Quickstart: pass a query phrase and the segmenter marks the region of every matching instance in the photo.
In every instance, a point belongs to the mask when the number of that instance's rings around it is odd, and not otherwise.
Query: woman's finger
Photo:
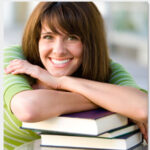
[[[142,124],[144,125],[145,131],[144,139],[145,139],[148,144],[148,127],[147,123]]]
[[[141,133],[142,133],[144,138],[146,141],[147,143],[148,139],[147,133],[148,135],[147,130],[147,126],[143,123],[137,123],[137,124],[140,129]]]

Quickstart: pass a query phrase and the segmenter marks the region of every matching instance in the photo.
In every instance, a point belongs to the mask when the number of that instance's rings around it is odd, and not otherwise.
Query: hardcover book
[[[112,130],[100,135],[99,136],[99,137],[110,138],[118,137],[129,133],[135,131],[139,129],[137,125],[135,124],[131,124],[124,126],[117,129]]]
[[[57,117],[51,118],[47,120],[42,121],[33,123],[29,123],[23,122],[21,128],[26,129],[36,130],[50,132],[73,134],[83,135],[87,135],[96,136],[103,133],[108,131],[114,129],[124,126],[128,124],[128,120],[127,118],[123,116],[106,110],[101,108],[97,109],[81,112],[64,115],[59,116]]]
[[[44,147],[63,148],[67,150],[67,148],[82,149],[102,149],[121,150],[129,149],[138,145],[142,143],[142,136],[141,132],[137,131],[115,138],[110,138],[112,139],[106,138],[97,137],[85,136],[65,135],[47,134],[41,134],[41,146]]]

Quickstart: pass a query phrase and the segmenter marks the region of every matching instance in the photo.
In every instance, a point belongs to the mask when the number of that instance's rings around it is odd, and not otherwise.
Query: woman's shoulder
[[[19,45],[10,45],[4,48],[14,48],[21,49],[21,45],[17,44]]]
[[[4,48],[3,50],[4,56],[8,54],[9,56],[10,53],[15,55],[16,54],[17,55],[18,54],[22,56],[23,54],[22,47],[18,45],[12,45],[14,46],[9,46]]]
[[[110,65],[111,71],[110,81],[111,81],[115,80],[114,81],[117,79],[118,80],[126,78],[128,78],[128,81],[130,77],[130,81],[132,79],[133,81],[133,78],[129,72],[125,69],[123,65],[119,63],[114,61],[114,60],[111,59],[110,61]]]
[[[110,66],[112,69],[115,68],[119,68],[122,67],[120,68],[124,67],[119,63],[111,59],[110,60]]]
[[[23,54],[22,47],[18,45],[13,45],[15,46],[10,46],[3,49],[3,55],[4,67],[6,67],[9,63],[11,61],[14,59],[25,59],[24,55]]]

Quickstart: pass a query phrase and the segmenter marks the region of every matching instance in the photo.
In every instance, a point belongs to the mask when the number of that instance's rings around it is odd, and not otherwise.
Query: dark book
[[[65,133],[70,134],[87,135],[96,136],[107,131],[118,128],[124,126],[128,124],[128,120],[127,118],[123,116],[106,110],[101,108],[100,108],[98,109],[97,109],[86,111],[75,113],[64,115],[59,116],[57,117],[51,118],[47,120],[42,121],[33,123],[28,123],[24,122],[22,123],[22,127],[23,129],[27,129],[52,132]]]
[[[112,139],[106,138],[97,137],[85,136],[69,135],[65,135],[47,134],[41,134],[41,147],[50,147],[50,149],[60,148],[61,149],[93,149],[98,149],[102,150],[102,149],[121,150],[130,149],[142,143],[143,139],[142,140],[142,135],[140,131],[136,131],[116,138],[110,138]]]

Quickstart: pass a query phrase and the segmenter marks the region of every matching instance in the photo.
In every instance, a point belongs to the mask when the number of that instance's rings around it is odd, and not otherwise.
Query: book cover
[[[96,136],[107,131],[118,128],[124,126],[128,124],[128,119],[125,117],[121,115],[107,111],[107,110],[100,108],[99,109],[95,109],[93,110],[75,113],[64,115],[48,119],[43,121],[32,123],[28,123],[24,122],[22,123],[22,127],[23,129],[27,129],[43,131],[56,132],[60,133],[75,134],[87,135]]]
[[[95,120],[103,117],[106,116],[113,114],[115,113],[106,110],[102,108],[97,108],[99,109],[96,109],[85,111],[68,114],[62,115],[60,116],[65,117],[78,118],[87,119],[95,119]]]

